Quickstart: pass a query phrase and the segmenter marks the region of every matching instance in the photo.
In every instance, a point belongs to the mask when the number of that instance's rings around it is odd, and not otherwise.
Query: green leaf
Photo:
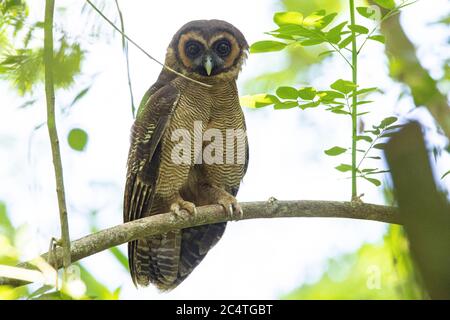
[[[356,87],[356,86],[353,82],[341,79],[340,79],[336,81],[330,86],[333,89],[338,91],[344,94],[347,94],[354,90]]]
[[[370,143],[374,140],[369,136],[365,135],[360,135],[358,136],[357,136],[356,140],[358,141],[363,140]]]
[[[345,98],[345,95],[337,91],[330,90],[326,90],[324,91],[320,91],[317,93],[319,96],[321,101],[324,103],[330,102],[335,100],[336,99],[341,99]]]
[[[308,39],[300,42],[301,45],[304,46],[311,46],[320,44],[326,42],[325,39],[319,38],[316,38],[312,39]]]
[[[376,87],[371,87],[369,88],[363,88],[356,91],[356,95],[360,95],[365,94],[376,91],[380,90]],[[350,96],[351,98],[353,95],[353,93],[351,93]]]
[[[280,102],[275,104],[274,107],[275,110],[287,109],[291,109],[296,107],[298,106],[298,102],[296,101],[283,101],[285,102]]]
[[[378,170],[378,168],[374,168],[376,169],[364,169],[360,172],[364,173],[373,172]]]
[[[68,136],[68,140],[69,146],[73,149],[77,151],[84,151],[88,141],[88,137],[87,133],[83,130],[79,128],[74,128],[69,132]]]
[[[346,26],[352,31],[359,34],[368,34],[369,32],[369,30],[365,27],[361,25],[353,24],[355,25],[350,25]]]
[[[447,172],[442,175],[441,179],[443,179],[448,175],[450,174],[450,170],[447,171]]]
[[[303,110],[308,109],[306,108],[311,108],[316,107],[320,105],[320,101],[314,101],[306,103],[297,105]]]
[[[357,105],[362,105],[372,103],[375,101],[367,100],[361,100],[363,101],[359,101],[358,100]]]
[[[240,104],[243,106],[251,108],[259,108],[271,105],[280,102],[278,98],[276,96],[268,94],[259,94],[255,95],[249,95],[240,97]]]
[[[395,6],[395,1],[393,0],[374,0],[375,3],[382,7],[386,9],[393,9]]]
[[[299,95],[298,94],[298,90],[292,87],[286,86],[281,86],[283,87],[278,87],[277,91],[276,89],[276,94],[279,98],[286,99],[297,99]]]
[[[341,39],[341,34],[342,30],[347,23],[346,21],[345,21],[330,29],[326,34],[326,39],[332,43],[337,44]]]
[[[260,41],[255,43],[251,45],[250,50],[251,53],[257,53],[268,52],[279,51],[283,49],[287,46],[287,44],[282,42],[268,40],[266,41]]]
[[[326,155],[331,156],[337,156],[346,152],[347,150],[346,148],[338,147],[340,146],[336,146],[324,151]]]
[[[369,7],[357,7],[356,9],[358,13],[362,16],[366,18],[373,19],[376,17],[374,15],[376,11]]]
[[[80,91],[75,97],[72,101],[70,105],[71,106],[73,106],[75,104],[87,94],[91,87],[92,86],[89,86],[85,88]]]
[[[323,56],[330,55],[335,52],[337,51],[335,50],[328,50],[323,52],[322,52],[318,55],[319,57]]]
[[[388,117],[384,119],[383,119],[379,125],[378,127],[382,129],[387,128],[385,127],[389,126],[397,121],[399,119],[396,117]]]
[[[339,108],[330,108],[332,109],[328,109],[332,112],[336,114],[351,115],[351,113],[347,111],[343,110],[342,110]]]
[[[385,148],[387,144],[385,143],[380,143],[376,144],[372,147],[376,149],[384,150],[384,148]]]
[[[349,35],[348,37],[341,41],[338,45],[340,49],[342,49],[346,47],[347,45],[351,43],[352,39],[352,35]]]
[[[371,113],[369,112],[371,111],[367,111],[358,113],[357,114],[358,117],[363,115]]]
[[[314,88],[310,87],[305,87],[298,90],[298,95],[301,99],[306,100],[313,100],[316,96],[316,91]]]
[[[324,10],[321,10],[314,12],[306,17],[305,17],[303,21],[303,25],[310,27],[320,28],[323,23],[323,19],[326,13]]]
[[[375,41],[377,41],[384,44],[385,42],[385,37],[382,35],[374,35],[367,38]]]
[[[405,124],[402,124],[398,125],[394,125],[386,127],[385,130],[393,130],[402,128],[406,125]]]
[[[302,13],[294,11],[290,11],[292,12],[279,12],[274,14],[274,22],[279,26],[290,24],[292,24],[301,25],[303,21],[303,17]]]
[[[332,13],[325,16],[319,21],[319,25],[318,28],[321,29],[325,28],[328,25],[332,22],[337,15],[337,13]]]
[[[352,171],[352,166],[348,164],[340,164],[340,165],[335,167],[335,169],[341,172],[345,172]]]
[[[378,180],[374,178],[370,178],[365,176],[362,177],[376,186],[380,186],[381,184],[382,183]]]

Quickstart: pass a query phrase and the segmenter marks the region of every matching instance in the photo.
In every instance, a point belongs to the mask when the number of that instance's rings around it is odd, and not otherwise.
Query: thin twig
[[[105,229],[76,240],[72,244],[72,260],[77,261],[110,248],[130,241],[168,232],[172,230],[177,230],[200,225],[211,224],[235,220],[229,216],[220,205],[210,205],[197,208],[197,213],[193,216],[186,213],[176,216],[170,213],[159,214],[136,220]],[[306,200],[296,201],[288,201],[271,200],[258,202],[240,203],[244,213],[242,219],[279,218],[307,217],[314,218],[322,217],[335,218],[346,218],[379,221],[379,222],[399,224],[400,220],[398,217],[396,208],[386,206],[370,204],[358,204],[349,202],[329,201],[310,201]],[[7,285],[18,286],[26,283],[0,277],[0,285]],[[59,247],[54,256],[57,268],[61,266],[62,253]],[[33,267],[28,263],[22,263],[20,267],[28,268]],[[46,260],[48,252],[40,256]]]
[[[129,55],[128,44],[125,37],[124,38],[125,29],[123,15],[119,5],[118,0],[115,0],[116,6],[118,11],[121,27],[122,35],[121,33],[122,39],[122,46],[124,53],[126,61],[127,77],[129,90],[130,94],[131,104],[131,108],[133,119],[135,116],[135,110],[134,97],[133,93],[132,86],[130,71]]]
[[[71,265],[71,254],[69,228],[67,213],[63,175],[63,170],[59,145],[58,133],[57,132],[55,116],[55,99],[53,73],[53,26],[54,0],[46,0],[44,30],[44,56],[45,78],[45,88],[47,107],[47,125],[50,139],[55,176],[61,228],[61,245],[63,249],[63,265],[66,270]]]
[[[106,21],[118,32],[137,48],[149,58],[160,65],[167,70],[175,74],[188,80],[203,86],[207,87],[211,87],[211,85],[202,82],[189,77],[171,68],[158,60],[152,56],[148,53],[139,45],[128,36],[124,33],[109,19],[89,0],[86,0],[87,3]]]

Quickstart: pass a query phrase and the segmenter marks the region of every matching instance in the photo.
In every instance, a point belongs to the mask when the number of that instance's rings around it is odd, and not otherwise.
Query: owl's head
[[[223,80],[236,79],[240,71],[241,67],[247,56],[248,45],[242,33],[235,27],[229,23],[221,20],[196,20],[185,24],[174,36],[169,46],[166,57],[166,64],[171,67],[189,76],[202,80],[207,81],[211,79]]]

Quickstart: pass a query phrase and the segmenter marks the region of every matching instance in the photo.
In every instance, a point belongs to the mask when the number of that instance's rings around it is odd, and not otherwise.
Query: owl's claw
[[[228,212],[231,219],[233,218],[233,206],[231,203],[228,208]]]
[[[187,212],[190,216],[195,216],[197,213],[197,209],[194,203],[186,201],[182,199],[178,199],[178,200],[172,203],[170,207],[170,211],[176,215],[178,217],[182,217],[182,213],[183,211]]]

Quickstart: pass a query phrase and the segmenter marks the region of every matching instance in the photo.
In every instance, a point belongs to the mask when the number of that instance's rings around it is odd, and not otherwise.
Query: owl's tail
[[[128,246],[129,250],[129,258],[131,276],[135,285],[147,286],[151,283],[161,290],[166,291],[173,289],[181,283],[195,268],[203,259],[211,248],[219,241],[225,230],[226,223],[219,223],[217,224],[207,225],[184,229],[180,231],[174,231],[164,234],[130,242]]]

